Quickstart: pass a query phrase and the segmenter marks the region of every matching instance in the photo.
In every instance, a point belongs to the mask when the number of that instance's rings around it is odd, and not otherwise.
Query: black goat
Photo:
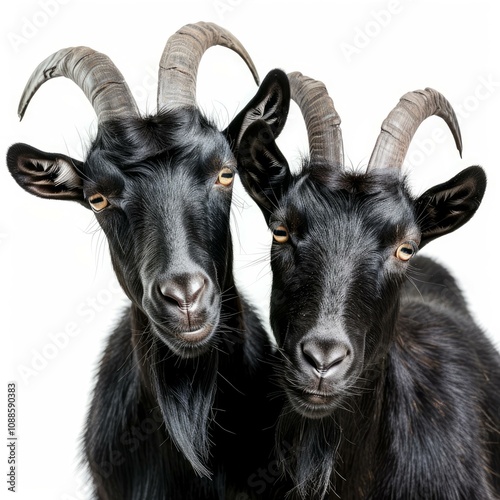
[[[256,315],[236,290],[232,272],[232,253],[229,218],[235,159],[230,147],[231,127],[241,131],[256,116],[266,119],[276,134],[283,125],[273,108],[288,105],[289,95],[278,94],[287,75],[276,70],[266,78],[255,98],[222,133],[200,113],[195,104],[196,72],[203,53],[212,45],[224,45],[241,55],[258,81],[255,68],[244,48],[229,32],[208,22],[185,26],[168,40],[160,64],[157,115],[143,118],[120,72],[106,56],[85,47],[64,49],[50,56],[36,68],[24,91],[19,108],[21,119],[32,96],[45,81],[63,75],[78,84],[92,104],[98,117],[98,132],[84,163],[60,154],[46,153],[24,144],[12,145],[7,154],[8,167],[18,184],[30,193],[45,198],[76,201],[93,210],[108,240],[114,269],[131,305],[111,336],[102,359],[84,436],[84,453],[95,487],[95,496],[101,499],[197,499],[256,497],[247,484],[248,477],[262,465],[267,467],[274,440],[270,427],[278,413],[267,400],[270,342]]]
[[[311,155],[298,174],[293,176],[266,123],[257,121],[244,132],[237,158],[244,186],[259,205],[274,236],[271,252],[272,271],[271,324],[279,347],[278,380],[288,400],[277,424],[276,445],[283,469],[295,484],[293,495],[301,498],[466,500],[500,498],[500,356],[472,318],[454,280],[442,266],[416,254],[427,243],[460,227],[472,217],[481,201],[487,183],[481,167],[469,167],[449,181],[432,188],[416,198],[410,194],[400,169],[412,138],[421,121],[434,114],[444,118],[453,133],[457,146],[461,150],[461,138],[454,111],[442,95],[431,89],[407,93],[384,122],[366,173],[347,172],[344,166],[340,119],[323,85],[298,73],[290,74],[293,99],[299,104],[307,125]],[[285,455],[284,442],[296,452]]]

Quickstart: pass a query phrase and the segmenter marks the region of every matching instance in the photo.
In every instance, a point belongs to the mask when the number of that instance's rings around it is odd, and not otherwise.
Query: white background
[[[325,83],[341,116],[347,162],[352,166],[366,165],[383,119],[405,92],[429,86],[441,91],[457,109],[464,145],[462,160],[443,121],[433,117],[420,126],[405,165],[415,194],[446,180],[473,163],[485,167],[490,182],[482,205],[473,220],[455,233],[430,244],[424,251],[448,265],[458,278],[476,318],[496,342],[500,344],[498,285],[500,278],[498,255],[500,176],[499,154],[500,136],[500,49],[499,10],[495,1],[304,1],[282,0],[115,1],[39,0],[4,3],[2,17],[1,152],[14,142],[25,142],[46,151],[65,153],[82,159],[96,127],[94,111],[77,85],[63,78],[46,83],[35,96],[21,124],[17,117],[17,102],[30,73],[42,59],[64,46],[87,45],[109,55],[128,80],[142,111],[154,112],[157,65],[167,38],[184,24],[201,20],[219,23],[237,36],[251,53],[262,79],[270,69],[298,70]],[[18,499],[76,500],[89,497],[78,464],[80,438],[97,363],[106,338],[126,301],[116,289],[105,240],[94,222],[92,213],[73,203],[37,199],[21,190],[3,167],[0,172],[0,302],[4,344],[2,414],[0,436],[6,436],[6,381],[18,382]],[[233,216],[239,282],[242,289],[266,317],[270,278],[267,259],[270,236],[259,212],[237,186]],[[228,49],[213,48],[204,56],[199,73],[198,97],[203,109],[223,127],[257,90],[244,63]],[[279,143],[293,165],[306,150],[305,128],[295,107]],[[0,446],[1,478],[7,473],[7,447]],[[2,499],[8,485],[2,478],[0,488]]]

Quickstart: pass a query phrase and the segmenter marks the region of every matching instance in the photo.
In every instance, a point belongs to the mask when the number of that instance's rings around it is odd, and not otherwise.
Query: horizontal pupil
[[[413,252],[413,249],[408,247],[404,247],[401,249],[403,253],[410,254],[414,253]]]
[[[221,177],[226,178],[231,178],[233,177],[233,173],[231,172],[229,173],[223,173],[222,172]]]
[[[275,235],[278,236],[286,236],[287,234],[288,233],[284,230],[275,229],[274,232]]]
[[[89,201],[94,204],[95,204],[103,202],[103,198],[101,197],[96,197],[98,198],[94,198]]]

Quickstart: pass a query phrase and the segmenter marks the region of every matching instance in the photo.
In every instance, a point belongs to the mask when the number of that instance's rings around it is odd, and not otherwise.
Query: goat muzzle
[[[335,342],[319,341],[315,339],[311,339],[302,343],[300,347],[300,355],[299,362],[308,375],[323,380],[327,381],[335,379],[342,375],[347,369],[350,364],[350,350],[347,346]]]
[[[152,298],[156,305],[155,309],[159,312],[159,319],[156,323],[171,325],[166,334],[172,338],[191,345],[205,341],[209,337],[217,323],[216,310],[218,313],[216,290],[210,278],[202,272],[182,273],[165,277],[157,280],[152,292]]]

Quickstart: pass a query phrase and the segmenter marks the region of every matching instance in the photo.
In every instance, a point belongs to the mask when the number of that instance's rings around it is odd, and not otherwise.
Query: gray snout
[[[346,371],[351,362],[351,351],[347,345],[333,340],[310,338],[301,343],[299,355],[300,357],[300,363],[305,371],[310,375],[324,379],[330,379],[340,375]]]

